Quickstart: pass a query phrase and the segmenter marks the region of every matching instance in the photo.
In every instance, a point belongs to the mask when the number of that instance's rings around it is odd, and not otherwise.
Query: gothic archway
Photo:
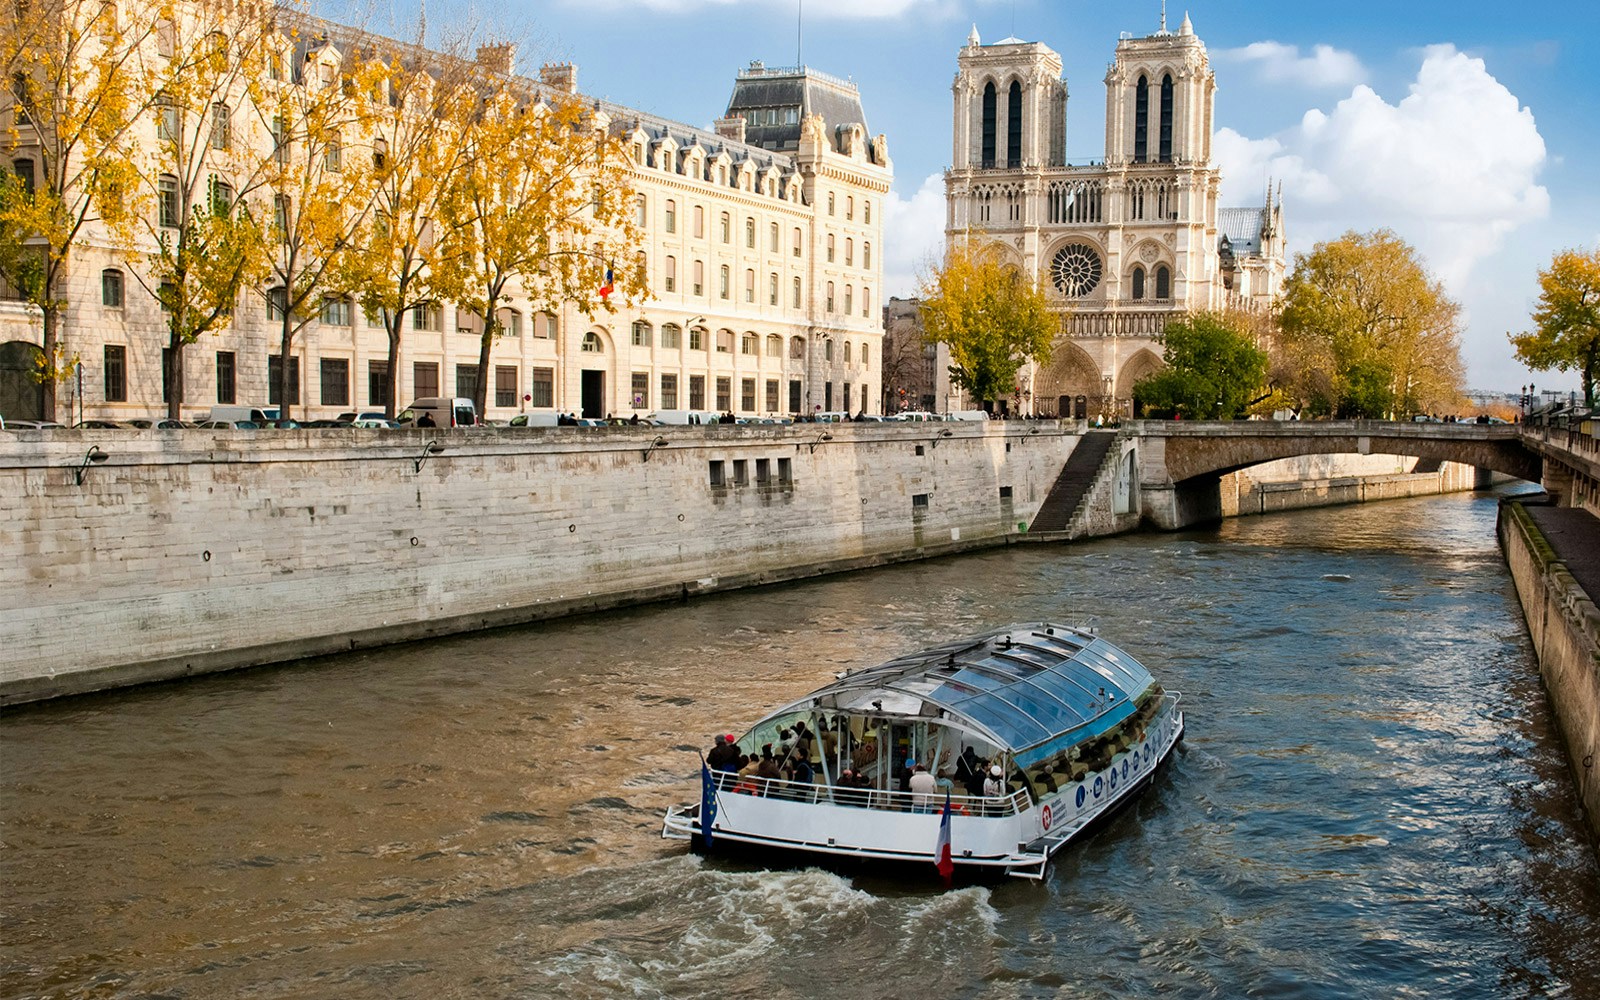
[[[1035,389],[1035,400],[1057,400],[1057,417],[1071,417],[1067,402],[1081,396],[1086,397],[1089,406],[1098,406],[1105,392],[1102,376],[1098,366],[1082,348],[1071,342],[1059,342],[1049,365],[1039,373]]]
[[[1116,382],[1115,392],[1118,399],[1126,401],[1129,415],[1138,416],[1132,412],[1132,399],[1135,387],[1139,381],[1165,368],[1164,362],[1150,349],[1141,349],[1123,365]]]

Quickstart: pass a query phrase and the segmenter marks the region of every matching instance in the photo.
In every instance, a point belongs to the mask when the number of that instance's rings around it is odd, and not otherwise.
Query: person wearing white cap
[[[996,764],[989,768],[989,777],[985,780],[984,793],[986,797],[1002,797],[1005,793],[1005,787],[1003,781],[1003,771],[1000,765]]]

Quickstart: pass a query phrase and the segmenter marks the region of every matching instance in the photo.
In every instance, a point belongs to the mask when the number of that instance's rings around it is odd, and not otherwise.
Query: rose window
[[[1056,287],[1063,295],[1076,298],[1088,294],[1098,285],[1102,272],[1101,261],[1096,251],[1088,245],[1075,243],[1065,246],[1056,252],[1051,265],[1051,276]]]

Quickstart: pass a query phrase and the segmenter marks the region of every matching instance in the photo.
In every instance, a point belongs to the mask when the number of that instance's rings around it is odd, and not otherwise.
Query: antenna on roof
[[[1162,0],[1161,5],[1161,9],[1160,32],[1163,34],[1167,33],[1166,0]]]
[[[803,0],[797,0],[797,32],[796,67],[803,66],[803,61],[801,56],[803,32]]]

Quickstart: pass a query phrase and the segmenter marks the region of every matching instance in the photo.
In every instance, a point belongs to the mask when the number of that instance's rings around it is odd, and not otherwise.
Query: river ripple
[[[1600,997],[1600,879],[1511,586],[1494,542],[1494,498],[1463,495],[1239,520],[1214,530],[1002,551],[44,705],[0,717],[0,980],[6,997],[908,997]],[[694,749],[850,668],[989,626],[1040,618],[1092,623],[1186,696],[1188,739],[1138,803],[1060,856],[1048,880],[957,889],[694,857],[658,837],[662,809],[694,797]]]

